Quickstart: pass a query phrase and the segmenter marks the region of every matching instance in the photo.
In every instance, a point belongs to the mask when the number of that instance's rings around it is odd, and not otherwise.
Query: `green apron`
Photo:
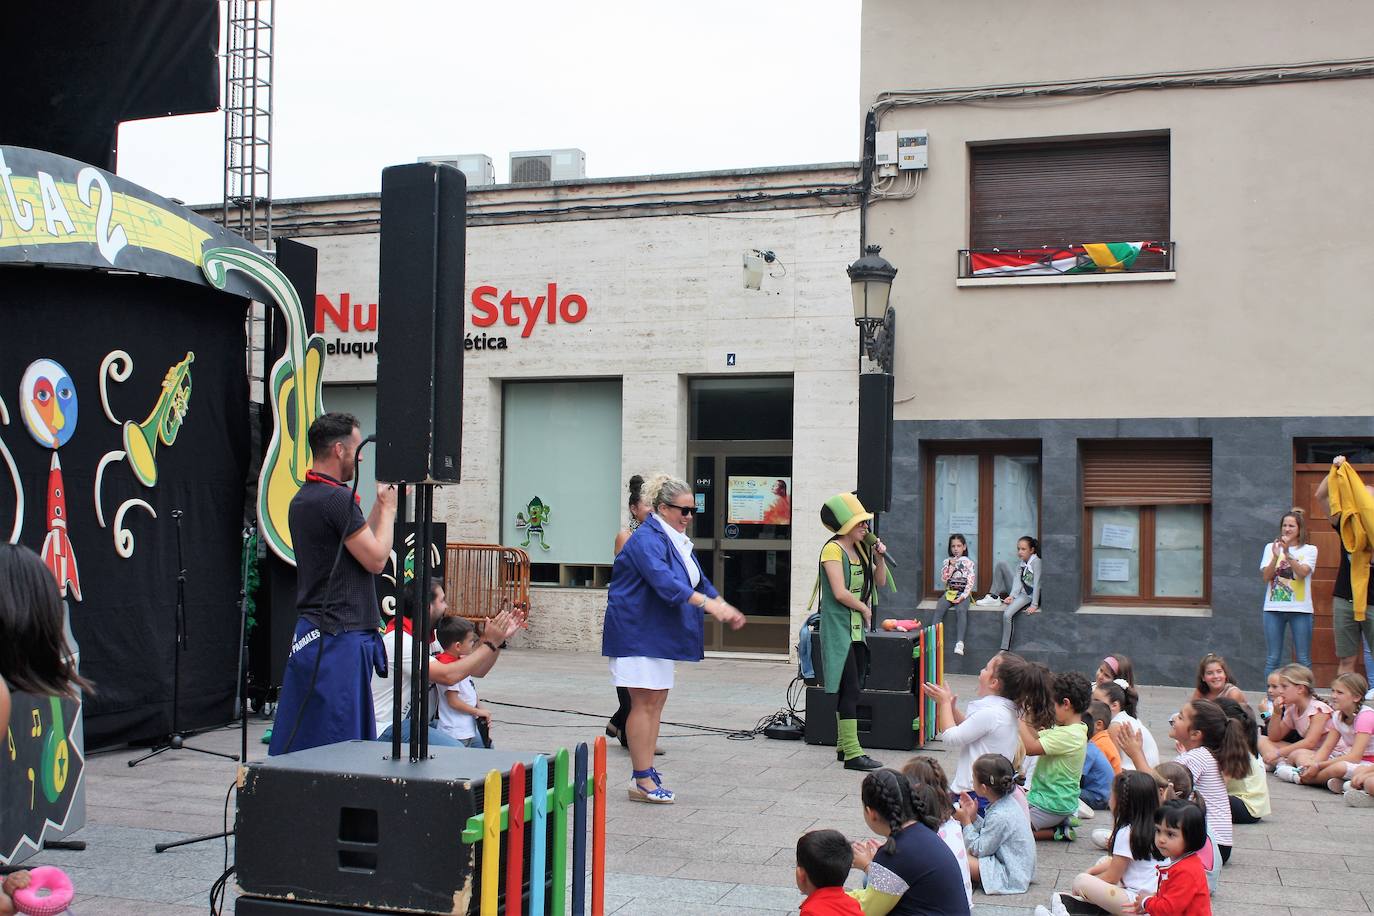
[[[825,694],[838,693],[842,670],[853,642],[865,644],[865,634],[862,614],[841,604],[835,599],[822,564],[817,563],[820,578],[819,599],[821,651]],[[842,548],[844,582],[848,582],[851,593],[862,600],[863,584],[863,570],[854,566]]]

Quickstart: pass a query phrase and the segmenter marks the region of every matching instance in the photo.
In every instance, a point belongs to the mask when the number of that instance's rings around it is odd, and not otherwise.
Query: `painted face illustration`
[[[68,372],[58,363],[50,359],[39,359],[29,365],[21,380],[19,399],[25,424],[34,439],[47,448],[55,449],[69,442],[75,430],[78,414],[78,401],[74,383]]]

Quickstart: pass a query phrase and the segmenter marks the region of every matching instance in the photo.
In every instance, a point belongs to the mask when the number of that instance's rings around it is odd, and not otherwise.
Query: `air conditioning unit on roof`
[[[482,154],[460,154],[458,155],[440,155],[418,157],[417,162],[431,162],[452,165],[464,173],[468,187],[490,186],[495,184],[494,162],[489,156]]]
[[[555,149],[512,152],[510,156],[510,180],[511,184],[528,183],[538,183],[561,180],[585,178],[585,152],[579,149]]]

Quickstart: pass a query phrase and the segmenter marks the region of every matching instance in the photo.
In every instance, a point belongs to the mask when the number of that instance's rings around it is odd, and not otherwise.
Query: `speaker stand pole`
[[[166,736],[165,742],[158,745],[149,753],[127,763],[130,768],[170,750],[187,750],[237,761],[239,756],[195,747],[185,744],[187,735],[179,730],[179,716],[180,658],[188,641],[187,637],[185,615],[185,594],[186,570],[184,562],[181,519],[184,514],[182,510],[173,510],[171,514],[175,522],[178,566],[174,648],[173,658],[174,664],[171,732]]]
[[[241,571],[240,608],[240,657],[238,686],[241,754],[240,760],[245,765],[248,759],[248,717],[246,683],[246,673],[248,665],[247,632],[247,585],[250,564],[257,559],[248,555],[248,546],[256,525],[244,528]],[[234,830],[228,830],[177,841],[154,844],[155,853],[161,853],[173,848],[233,836]],[[236,796],[241,785],[245,767],[241,764],[238,770],[235,788]]]

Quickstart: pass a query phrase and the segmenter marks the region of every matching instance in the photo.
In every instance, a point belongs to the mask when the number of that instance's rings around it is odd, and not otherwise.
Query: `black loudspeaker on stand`
[[[876,513],[890,511],[892,495],[892,468],[894,375],[886,373],[865,373],[860,375],[858,434],[857,496],[867,510]]]
[[[432,162],[387,167],[382,173],[379,292],[380,321],[378,335],[376,480],[389,482],[432,483],[459,481],[460,473],[465,247],[465,176],[457,168]]]
[[[170,733],[149,753],[127,763],[130,768],[169,750],[187,750],[237,761],[239,756],[195,747],[185,744],[186,735],[179,728],[180,658],[188,643],[185,613],[185,597],[186,571],[184,562],[181,520],[184,514],[182,510],[173,510],[171,514],[175,522],[177,553],[177,580],[173,656],[172,724]]]

